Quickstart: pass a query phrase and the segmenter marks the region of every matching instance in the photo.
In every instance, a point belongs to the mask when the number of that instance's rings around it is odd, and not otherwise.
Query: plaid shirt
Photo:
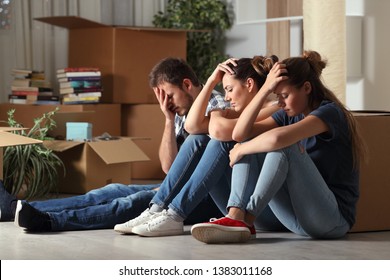
[[[207,110],[206,108],[205,116],[208,116],[210,112],[216,109],[225,109],[230,107],[230,103],[229,102],[224,100],[224,95],[221,93],[215,90],[213,90],[208,103]],[[175,128],[176,140],[178,147],[179,148],[189,134],[184,128],[184,124],[186,119],[186,116],[180,116],[176,115],[175,118]]]

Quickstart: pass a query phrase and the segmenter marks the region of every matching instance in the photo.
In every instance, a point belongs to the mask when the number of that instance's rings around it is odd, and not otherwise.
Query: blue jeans
[[[160,188],[149,204],[155,204],[162,208],[167,208],[169,204],[179,193],[197,169],[210,140],[210,136],[203,134],[198,135],[189,135],[184,142],[179,151],[165,179],[161,184]],[[204,197],[209,193],[207,192]],[[190,151],[188,152],[182,152],[184,151]]]
[[[297,234],[318,238],[338,238],[343,236],[349,231],[349,225],[339,211],[338,204],[334,195],[325,182],[309,155],[301,147],[299,143],[286,148],[264,154],[247,155],[233,167],[232,191],[229,199],[228,206],[241,208],[254,215],[258,216],[268,204],[279,221],[288,229]],[[258,221],[260,217],[255,220]]]
[[[160,184],[146,185],[134,185],[110,184],[102,188],[93,190],[83,195],[65,198],[31,202],[32,206],[41,211],[46,212],[50,215],[52,222],[52,227],[53,231],[96,229],[100,229],[113,228],[116,224],[123,223],[140,215],[145,210],[156,193],[154,189],[160,187]],[[207,135],[196,135],[189,136],[183,144],[167,176],[174,183],[179,185],[188,178],[189,174],[194,170],[205,147],[210,139]],[[185,221],[186,225],[204,221],[207,214],[214,215],[220,213],[211,198],[206,197],[197,207],[203,211],[196,209],[193,214],[189,215]]]
[[[156,194],[151,203],[156,204],[160,207],[172,210],[183,219],[186,219],[192,211],[196,212],[195,208],[209,193],[212,198],[221,212],[226,215],[226,209],[231,187],[231,174],[232,170],[229,164],[229,152],[236,142],[223,142],[212,139],[205,140],[197,136],[199,141],[197,145],[192,141],[192,148],[197,156],[194,156],[189,159],[184,159],[183,162],[177,165],[172,165],[171,169],[166,178],[162,183],[159,190]],[[264,216],[261,223],[257,224],[257,229],[278,230],[285,229],[267,207],[260,216]],[[207,217],[216,217],[216,213],[208,212],[204,208],[199,210],[209,215]],[[179,177],[183,180],[172,180],[171,175],[175,178]],[[185,144],[191,144],[186,139]],[[187,165],[192,168],[182,168]]]
[[[104,187],[90,191],[83,195],[64,198],[29,202],[33,207],[43,212],[47,212],[51,218],[53,231],[79,230],[94,229],[102,229],[113,228],[116,224],[125,222],[138,216],[147,208],[148,204],[157,191],[152,189],[159,187],[159,184],[145,185],[134,185],[110,184]]]

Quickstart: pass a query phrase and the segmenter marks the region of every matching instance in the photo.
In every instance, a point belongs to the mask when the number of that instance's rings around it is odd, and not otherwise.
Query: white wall
[[[390,69],[389,71],[390,59],[389,52],[390,48],[389,25],[390,19],[389,15],[390,7],[390,1],[376,0],[365,0],[357,1],[349,0],[349,4],[356,4],[355,1],[358,3],[359,10],[355,10],[351,9],[351,13],[360,13],[363,17],[362,44],[362,77],[348,80],[347,93],[347,104],[353,109],[380,110],[390,110],[390,95],[388,91],[388,81],[390,81]]]

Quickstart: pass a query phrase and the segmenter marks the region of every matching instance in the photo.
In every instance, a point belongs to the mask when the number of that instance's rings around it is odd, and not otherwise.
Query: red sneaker
[[[247,241],[256,237],[256,231],[254,226],[250,227],[242,221],[232,219],[227,217],[223,217],[223,218],[212,220],[206,223],[195,224],[191,229],[191,233],[195,239],[209,244],[214,243],[242,243]]]

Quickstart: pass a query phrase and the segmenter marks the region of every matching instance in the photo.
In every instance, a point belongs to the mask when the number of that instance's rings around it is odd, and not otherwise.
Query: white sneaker
[[[114,230],[117,232],[127,234],[131,234],[133,233],[132,230],[135,226],[140,225],[147,222],[148,221],[155,215],[159,214],[161,213],[153,213],[148,210],[150,209],[147,209],[144,211],[137,217],[124,223],[115,225]]]
[[[133,227],[132,232],[141,236],[154,237],[161,236],[182,235],[184,232],[184,226],[183,222],[178,222],[174,220],[169,216],[167,211],[165,209],[159,216],[155,216],[146,223]]]

